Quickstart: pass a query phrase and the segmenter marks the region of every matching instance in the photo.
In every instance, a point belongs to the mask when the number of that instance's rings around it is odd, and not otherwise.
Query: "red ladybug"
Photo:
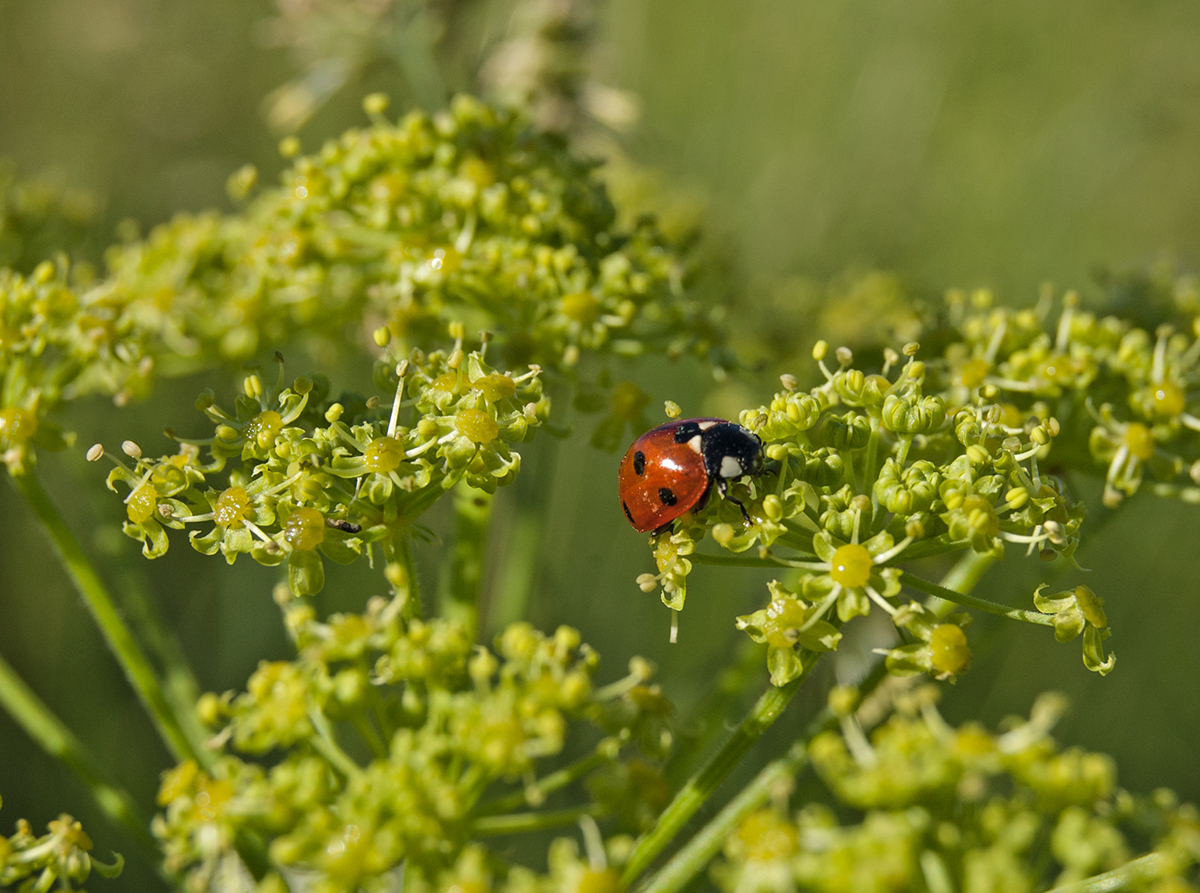
[[[742,504],[728,496],[728,481],[762,470],[762,444],[759,438],[744,427],[719,418],[697,418],[671,422],[652,429],[637,439],[625,454],[619,469],[619,495],[626,517],[638,532],[660,531],[685,512],[703,506],[715,482],[722,495],[737,504],[748,524],[749,518]]]

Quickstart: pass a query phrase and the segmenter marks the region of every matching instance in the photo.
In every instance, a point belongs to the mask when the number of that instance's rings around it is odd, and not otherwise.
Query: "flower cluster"
[[[250,374],[232,412],[221,409],[208,393],[197,404],[215,426],[211,439],[182,441],[177,454],[150,459],[132,442],[124,445],[134,465],[118,464],[109,475],[109,488],[127,487],[125,533],[141,542],[146,557],[159,557],[168,549],[167,529],[191,529],[190,543],[205,555],[220,553],[231,563],[242,553],[269,567],[287,561],[289,585],[297,595],[319,592],[325,580],[322,557],[345,564],[378,548],[391,578],[404,567],[408,540],[420,515],[458,481],[488,493],[513,480],[521,462],[513,446],[525,440],[550,411],[536,367],[518,375],[496,370],[486,363],[483,351],[464,352],[461,337],[453,351],[413,352],[401,362],[380,366],[378,378],[396,394],[390,405],[350,394],[331,400],[326,383],[303,377],[286,388],[267,389],[259,373]],[[94,446],[88,457],[99,459],[104,450]]]
[[[405,620],[403,596],[370,599],[365,612],[319,619],[311,605],[282,590],[279,598],[299,655],[295,661],[262,662],[242,693],[203,696],[198,712],[214,733],[210,765],[184,762],[165,775],[158,798],[165,811],[155,822],[171,870],[185,873],[188,890],[207,890],[216,875],[238,861],[234,841],[249,834],[265,842],[272,873],[304,879],[305,889],[327,892],[375,888],[404,867],[406,883],[431,883],[448,873],[493,870],[502,863],[468,842],[486,835],[555,824],[557,813],[540,811],[559,789],[600,769],[625,765],[623,751],[639,749],[644,756],[633,761],[648,778],[671,744],[667,703],[648,682],[650,668],[643,660],[632,661],[629,676],[602,688],[592,682],[599,659],[572,628],[563,627],[547,636],[520,622],[503,630],[491,650],[474,644],[467,628],[456,620]],[[591,726],[586,755],[556,772],[538,775],[565,747],[573,725]],[[567,816],[567,820],[608,811],[602,796]],[[625,798],[648,797],[664,786],[660,780]]]
[[[377,114],[374,126],[349,131],[313,156],[298,157],[275,188],[262,190],[239,215],[182,217],[154,231],[146,241],[113,250],[108,258],[112,273],[95,295],[165,340],[182,359],[210,347],[239,360],[301,331],[330,339],[364,318],[381,320],[406,346],[426,344],[440,336],[450,321],[493,331],[508,363],[560,368],[575,366],[584,350],[634,354],[649,348],[707,350],[712,340],[696,306],[682,298],[683,264],[652,221],[644,220],[630,232],[617,229],[615,210],[589,164],[572,156],[559,139],[535,132],[515,114],[498,111],[466,96],[455,99],[449,111],[431,117],[415,112],[393,125],[381,117],[382,99],[369,96],[367,106]],[[257,175],[247,168],[230,180],[234,191],[250,192]]]
[[[65,814],[48,823],[46,834],[37,837],[28,821],[17,821],[15,833],[9,837],[0,837],[0,888],[18,887],[22,890],[73,890],[86,881],[93,870],[102,877],[113,878],[123,871],[124,859],[117,853],[110,865],[90,856],[93,844],[79,822]]]
[[[1178,324],[1164,323],[1151,331],[1115,314],[1106,316],[1084,309],[1076,294],[1066,294],[1057,320],[1049,317],[1050,302],[1045,301],[1035,309],[996,308],[988,292],[950,294],[950,320],[958,337],[945,348],[941,386],[968,391],[986,389],[1023,411],[1045,412],[1059,419],[1067,434],[1055,458],[1081,468],[1095,467],[1105,472],[1104,502],[1111,508],[1139,489],[1149,475],[1158,494],[1197,498],[1195,483],[1200,477],[1200,419],[1194,414],[1192,392],[1200,380],[1200,305],[1195,301],[1196,281],[1187,276],[1174,279],[1168,297],[1172,306],[1161,315],[1180,319]]]
[[[713,871],[723,891],[786,891],[1025,890],[1054,888],[1109,871],[1158,884],[1152,890],[1191,889],[1200,852],[1200,813],[1163,790],[1147,798],[1137,798],[1116,787],[1114,762],[1104,755],[1058,746],[1048,733],[1063,708],[1061,697],[1043,696],[1034,706],[1030,720],[1010,723],[1002,733],[992,733],[975,724],[951,728],[936,710],[936,690],[926,687],[897,697],[895,712],[868,736],[854,713],[842,714],[841,732],[824,732],[809,744],[811,763],[841,811],[813,802],[791,815],[780,805],[749,814],[724,844],[725,859]]]
[[[638,579],[645,591],[662,586],[664,602],[675,610],[683,609],[687,577],[695,561],[728,561],[695,550],[707,532],[721,549],[744,555],[738,562],[793,569],[788,580],[771,584],[769,605],[737,621],[755,641],[767,643],[772,680],[779,686],[799,676],[818,654],[837,647],[839,624],[878,608],[888,614],[905,642],[888,654],[894,672],[924,671],[944,679],[965,670],[970,656],[963,628],[970,618],[904,597],[904,584],[943,597],[898,567],[902,563],[961,551],[986,562],[999,558],[1010,543],[1049,558],[1073,555],[1083,511],[1041,467],[1062,428],[1041,406],[1024,410],[997,401],[993,391],[956,391],[939,386],[942,377],[916,359],[917,344],[906,346],[907,362],[891,351],[882,372],[870,373],[855,368],[850,350],[838,350],[835,370],[825,364],[828,348],[821,342],[814,353],[826,381],[806,393],[790,375],[768,405],[741,413],[740,422],[762,439],[767,471],[732,487],[748,514],[748,525],[730,500],[714,499],[653,540],[658,573]],[[1096,669],[1109,669],[1101,653]]]
[[[349,343],[361,348],[364,320],[387,331],[400,353],[439,342],[450,324],[496,333],[494,348],[508,365],[570,371],[587,355],[631,356],[647,350],[708,353],[720,340],[697,304],[683,297],[684,261],[649,217],[623,229],[600,179],[557,138],[538,133],[519,117],[462,96],[439,115],[411,114],[397,124],[383,119],[381,98],[368,101],[375,123],[330,142],[316,155],[296,158],[278,187],[260,190],[241,213],[182,215],[140,239],[109,249],[107,275],[96,280],[72,272],[65,261],[43,263],[27,276],[0,268],[0,448],[11,472],[26,469],[36,447],[62,441],[46,417],[64,401],[95,392],[113,397],[119,405],[146,394],[157,375],[191,371],[222,361],[243,361],[300,337],[330,362]],[[231,178],[231,189],[245,195],[255,188],[256,173],[245,168]]]
[[[77,247],[95,216],[97,203],[92,195],[70,189],[44,178],[30,180],[18,178],[15,166],[0,158],[0,268],[9,268],[25,273],[31,272],[37,263],[59,252]]]

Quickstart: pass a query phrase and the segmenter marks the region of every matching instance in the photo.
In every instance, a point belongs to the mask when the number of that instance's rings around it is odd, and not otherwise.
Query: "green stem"
[[[454,547],[447,557],[446,565],[441,576],[439,599],[442,616],[462,621],[473,635],[477,627],[481,585],[486,554],[487,537],[494,499],[490,495],[461,482],[454,488],[453,501],[456,523]]]
[[[913,588],[961,606],[972,608],[1011,619],[1042,625],[1053,626],[1054,616],[1034,611],[1013,608],[940,586],[908,572],[900,572],[900,582]]]
[[[593,753],[561,769],[550,774],[521,790],[481,805],[476,811],[477,815],[489,816],[507,812],[530,804],[527,792],[532,790],[543,796],[547,795],[571,783],[596,768],[613,760],[616,754],[615,750],[605,746],[602,742],[600,747]]]
[[[155,865],[162,859],[157,844],[149,832],[150,819],[143,815],[129,794],[108,779],[101,765],[74,735],[51,711],[24,682],[10,665],[0,656],[0,704],[16,722],[48,755],[64,764],[82,780],[100,809],[113,822],[127,831]]]
[[[308,716],[317,734],[309,740],[314,749],[319,753],[341,774],[348,780],[354,779],[362,774],[362,769],[341,747],[337,742],[332,728],[327,718],[316,708],[308,710]]]
[[[813,720],[806,731],[791,747],[785,755],[771,762],[682,848],[640,889],[637,893],[674,893],[684,887],[708,865],[729,835],[748,815],[764,806],[774,793],[791,785],[791,781],[808,762],[808,743],[819,733],[836,726],[839,718],[826,706]],[[884,662],[879,661],[859,686],[860,700],[872,692],[888,676]]]
[[[122,603],[137,636],[146,646],[160,667],[164,694],[189,741],[194,753],[206,752],[209,733],[200,721],[195,709],[200,693],[199,684],[184,656],[177,638],[165,623],[148,593],[140,576],[126,572],[117,576],[117,590],[123,595]]]
[[[622,887],[628,887],[641,874],[715,791],[741,759],[777,719],[817,663],[818,656],[810,652],[801,652],[805,665],[801,675],[781,687],[771,686],[758,700],[747,716],[717,752],[687,781],[661,815],[653,828],[638,840],[622,874]]]
[[[202,765],[211,764],[211,754],[205,749],[193,748],[154,670],[92,564],[36,477],[31,472],[10,477],[41,523],[72,581],[128,679],[146,708],[158,732],[176,760],[195,759]]]
[[[574,824],[585,815],[599,816],[599,808],[593,805],[541,812],[532,812],[480,817],[471,824],[471,834],[481,837],[525,833]]]
[[[697,730],[680,734],[680,741],[671,759],[671,769],[675,778],[684,777],[692,771],[698,759],[710,749],[725,728],[725,719],[736,709],[744,694],[756,680],[760,679],[765,661],[763,646],[742,635],[732,661],[723,668],[717,677],[715,684],[689,713],[688,718],[679,724],[682,730]]]
[[[1110,893],[1114,891],[1122,890],[1154,880],[1180,870],[1179,860],[1164,853],[1150,853],[1133,860],[1118,868],[1082,880],[1061,885],[1054,888],[1046,893]]]

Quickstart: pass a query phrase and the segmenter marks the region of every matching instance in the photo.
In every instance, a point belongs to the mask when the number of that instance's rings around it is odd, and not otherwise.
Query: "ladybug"
[[[646,432],[630,446],[619,467],[619,496],[624,513],[638,532],[662,531],[675,519],[691,509],[703,507],[714,483],[723,496],[738,505],[748,524],[749,518],[743,505],[728,495],[728,482],[743,476],[757,474],[762,470],[762,442],[756,435],[741,426],[720,418],[697,418],[670,422]]]

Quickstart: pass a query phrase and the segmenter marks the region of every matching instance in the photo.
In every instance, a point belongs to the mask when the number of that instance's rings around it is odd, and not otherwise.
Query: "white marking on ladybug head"
[[[727,455],[722,458],[719,470],[719,475],[724,478],[735,478],[740,476],[744,473],[742,466],[738,460],[732,456]]]
[[[703,421],[697,423],[697,427],[702,431],[706,431],[714,426],[719,423],[712,421]]]
[[[685,443],[688,447],[698,454],[702,454],[701,441],[700,435],[695,435]]]

